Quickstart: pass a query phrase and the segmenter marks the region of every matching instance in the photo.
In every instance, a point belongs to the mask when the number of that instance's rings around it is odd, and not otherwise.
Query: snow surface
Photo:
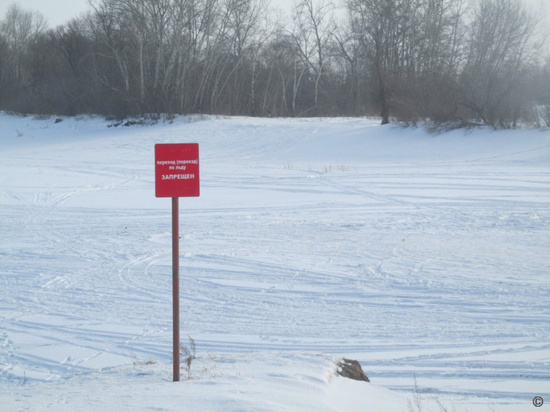
[[[152,126],[114,127],[101,118],[38,119],[0,115],[0,410],[74,411],[111,410],[337,411],[518,411],[549,410],[550,398],[550,281],[550,134],[549,130],[461,131],[432,136],[421,128],[402,129],[367,119],[272,119],[188,117]],[[201,197],[180,199],[182,343],[189,345],[189,335],[196,343],[196,358],[180,382],[172,383],[171,268],[171,202],[154,196],[154,143],[195,142],[200,143]],[[359,360],[372,383],[351,381],[334,375],[334,361],[341,356]],[[531,400],[538,394],[547,402],[537,410]]]

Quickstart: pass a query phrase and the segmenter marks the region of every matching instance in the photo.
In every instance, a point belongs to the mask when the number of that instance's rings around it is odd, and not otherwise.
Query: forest
[[[16,113],[43,115],[64,115],[97,114],[112,118],[199,113],[272,117],[347,116],[380,116],[382,123],[395,121],[411,124],[423,122],[446,128],[484,124],[497,128],[513,128],[525,125],[543,127],[550,125],[550,63],[541,26],[543,21],[540,14],[516,0],[345,0],[337,4],[324,0],[298,0],[291,10],[280,10],[263,0],[90,0],[88,13],[61,26],[49,28],[43,15],[22,8],[14,2],[0,21],[0,110]]]

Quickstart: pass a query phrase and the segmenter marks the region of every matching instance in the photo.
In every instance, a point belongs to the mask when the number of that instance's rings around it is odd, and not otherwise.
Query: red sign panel
[[[155,144],[155,181],[156,197],[197,197],[200,195],[199,172],[199,156],[197,143],[191,143],[187,144]]]

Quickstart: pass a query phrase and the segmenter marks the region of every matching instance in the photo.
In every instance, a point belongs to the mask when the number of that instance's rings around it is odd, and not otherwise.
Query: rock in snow
[[[357,360],[353,360],[342,358],[337,361],[337,374],[343,377],[355,380],[362,381],[370,382],[369,378],[365,374],[360,364]]]

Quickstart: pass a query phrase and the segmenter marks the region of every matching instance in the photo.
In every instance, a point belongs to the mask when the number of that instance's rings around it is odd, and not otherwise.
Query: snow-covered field
[[[72,411],[114,410],[335,411],[529,411],[550,409],[550,134],[549,130],[475,131],[430,135],[422,129],[403,129],[366,119],[313,119],[181,118],[154,126],[108,127],[109,122],[96,118],[66,119],[61,122],[0,115],[0,407],[1,411],[33,410]],[[196,357],[189,372],[183,369],[181,382],[172,383],[171,254],[171,201],[154,196],[154,143],[198,142],[200,147],[201,197],[180,199],[182,342],[189,346],[189,336],[196,342]],[[334,360],[341,356],[359,360],[372,383],[351,381],[334,375]],[[532,401],[538,394],[548,403],[535,409]]]

